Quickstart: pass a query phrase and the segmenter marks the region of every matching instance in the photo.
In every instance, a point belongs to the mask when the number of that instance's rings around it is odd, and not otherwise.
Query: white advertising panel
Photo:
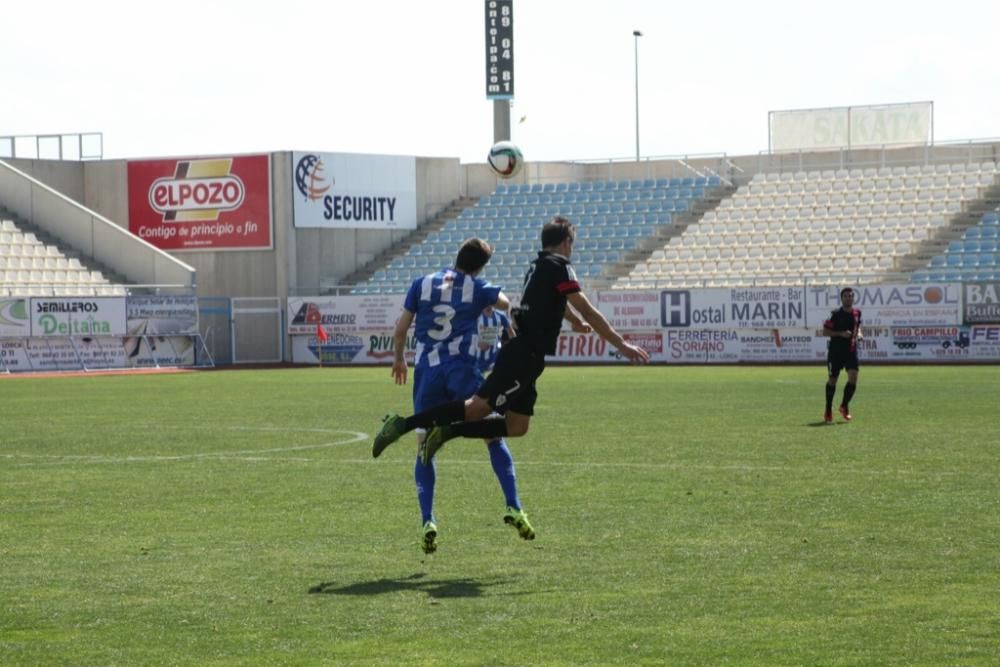
[[[804,289],[799,287],[775,287],[771,288],[721,288],[664,290],[660,292],[660,326],[668,329],[687,328],[691,329],[782,328],[804,327],[806,323],[804,308]]]
[[[969,328],[969,353],[971,358],[979,360],[991,360],[995,361],[1000,360],[1000,324],[994,325],[977,325]]]
[[[1000,323],[1000,282],[985,282],[981,283],[964,283],[964,320],[965,324],[992,323]]]
[[[316,334],[318,324],[328,333],[356,333],[370,331],[392,331],[399,316],[405,296],[404,294],[288,297],[288,333],[293,335],[298,334]]]
[[[196,296],[129,296],[126,303],[126,313],[129,336],[163,334],[198,334],[198,304]]]
[[[7,370],[14,372],[79,370],[85,367],[91,369],[110,369],[127,367],[126,357],[121,338],[99,337],[73,338],[72,343],[68,337],[58,338],[39,338],[15,339],[0,341],[0,353],[3,357],[3,362],[0,366],[0,371]]]
[[[328,333],[326,342],[322,342],[314,335],[297,335],[292,337],[292,363],[321,363],[325,365],[360,364],[380,364],[391,365],[394,357],[394,347],[391,329],[359,331],[351,333]],[[415,354],[415,342],[411,331],[407,338],[407,348],[404,354],[405,359],[412,365]]]
[[[885,284],[854,287],[855,296],[854,307],[862,310],[862,324],[876,326],[923,326],[958,325],[962,322],[961,283],[920,283],[916,284]],[[806,289],[806,315],[809,325],[819,327],[830,315],[832,311],[840,307],[840,287],[811,287]]]
[[[416,180],[416,157],[330,153],[308,153],[294,152],[292,162],[292,185],[294,226],[300,228],[330,228],[415,229],[417,225]]]
[[[596,306],[614,327],[619,330],[637,329],[654,329],[660,327],[660,297],[657,291],[630,291],[614,290],[610,291],[599,292],[596,297]]]
[[[30,323],[27,299],[9,298],[0,299],[0,338],[7,337],[26,337],[30,335]]]
[[[36,337],[43,336],[55,336],[59,337],[74,336],[121,336],[126,334],[126,297],[35,297],[30,299],[31,335]]]
[[[931,140],[933,113],[930,101],[903,104],[776,111],[769,114],[771,150],[775,152],[889,145],[926,145]]]

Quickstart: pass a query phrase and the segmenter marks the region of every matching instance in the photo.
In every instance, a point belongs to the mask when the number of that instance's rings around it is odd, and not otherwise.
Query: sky
[[[466,163],[482,163],[493,139],[493,103],[485,95],[484,1],[480,0],[280,0],[173,0],[164,4],[140,0],[35,0],[4,3],[0,44],[0,136],[102,132],[105,159],[203,155],[291,150],[455,157]],[[511,111],[512,137],[529,161],[627,158],[635,155],[636,40],[632,30],[642,30],[638,43],[639,139],[641,156],[751,155],[768,149],[768,111],[932,100],[936,141],[1000,138],[1000,1],[956,0],[946,3],[881,0],[828,2],[619,0],[601,3],[576,0],[514,0],[514,99]]]

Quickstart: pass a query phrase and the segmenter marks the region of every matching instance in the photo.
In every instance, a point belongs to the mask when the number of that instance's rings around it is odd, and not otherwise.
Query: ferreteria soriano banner
[[[877,326],[925,326],[956,325],[962,322],[961,283],[917,283],[913,284],[884,284],[852,287],[855,294],[854,307],[862,310],[862,324]],[[831,286],[827,287],[811,287],[806,289],[806,316],[810,326],[820,326],[841,304],[840,295],[841,287]]]
[[[660,292],[660,326],[667,329],[729,329],[744,328],[753,329],[792,328],[805,326],[804,289],[797,287],[768,288],[720,288],[677,290],[664,290]]]
[[[355,333],[367,331],[387,331],[391,333],[400,314],[405,294],[388,294],[384,295],[371,295],[288,297],[288,334],[293,335],[314,335],[318,324],[329,334],[338,333]]]
[[[65,298],[32,298],[30,302],[31,336],[56,336],[60,337],[75,336],[85,337],[104,336],[122,336],[127,333],[126,322],[126,297],[103,297],[99,298],[77,297]]]
[[[329,228],[415,229],[417,225],[416,182],[416,157],[400,156],[293,152],[291,177],[293,201],[294,227]]]
[[[964,283],[964,322],[968,324],[983,324],[1000,323],[1000,283],[996,282],[988,283]]]
[[[175,159],[144,161],[129,161],[128,166],[129,231],[157,247],[166,250],[190,250],[269,249],[272,244],[270,205],[270,161],[267,155]]]

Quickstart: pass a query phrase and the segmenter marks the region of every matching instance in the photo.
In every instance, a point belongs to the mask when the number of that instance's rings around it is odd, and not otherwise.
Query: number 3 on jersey
[[[453,307],[443,304],[439,304],[433,307],[433,311],[438,315],[432,320],[437,327],[434,329],[428,329],[427,335],[433,339],[439,341],[447,340],[451,336],[452,328],[452,320],[457,312]]]

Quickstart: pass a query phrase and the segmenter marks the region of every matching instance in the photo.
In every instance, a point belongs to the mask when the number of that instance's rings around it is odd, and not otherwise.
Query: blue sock
[[[436,463],[432,460],[430,466],[424,466],[419,455],[416,458],[414,474],[418,501],[420,506],[422,517],[421,526],[428,521],[433,521],[433,502],[436,477]]]
[[[521,509],[517,491],[515,468],[513,458],[503,438],[489,443],[488,447],[491,463],[504,495],[507,506],[517,509]]]

